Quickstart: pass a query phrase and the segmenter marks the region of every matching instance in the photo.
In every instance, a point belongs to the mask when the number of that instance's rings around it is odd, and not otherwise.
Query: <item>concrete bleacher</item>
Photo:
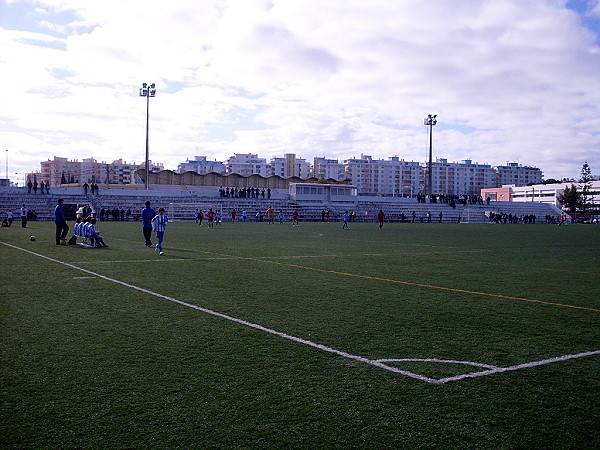
[[[154,208],[164,207],[172,219],[178,221],[194,221],[196,207],[206,212],[210,208],[222,211],[223,220],[230,221],[232,211],[236,209],[238,220],[245,209],[250,220],[254,221],[257,212],[261,212],[266,216],[265,211],[270,206],[274,209],[276,217],[282,210],[286,220],[290,220],[293,211],[298,209],[300,221],[320,221],[324,210],[330,209],[330,221],[340,221],[344,211],[356,211],[356,221],[375,221],[377,213],[381,208],[386,216],[386,221],[399,222],[403,213],[407,222],[412,220],[413,210],[417,222],[427,222],[427,213],[431,212],[431,222],[438,222],[440,211],[444,223],[480,223],[489,222],[486,212],[511,214],[519,216],[532,214],[538,217],[537,223],[542,223],[547,215],[556,216],[560,215],[560,210],[553,206],[539,203],[493,202],[484,205],[458,204],[453,209],[449,204],[439,203],[418,203],[416,199],[398,198],[356,197],[356,200],[342,203],[336,202],[295,201],[290,199],[287,190],[272,190],[272,199],[262,198],[255,199],[223,198],[219,196],[218,187],[195,187],[190,189],[178,187],[151,186],[149,190],[115,188],[111,189],[101,187],[98,195],[85,194],[82,188],[52,188],[50,194],[28,193],[26,188],[12,188],[0,187],[0,217],[4,218],[10,208],[13,212],[15,220],[19,220],[21,204],[25,204],[28,209],[35,211],[38,220],[46,221],[53,220],[53,212],[58,198],[64,198],[65,204],[78,205],[91,205],[97,217],[102,209],[116,209],[132,212],[126,219],[135,220],[143,208],[146,200],[150,201]]]

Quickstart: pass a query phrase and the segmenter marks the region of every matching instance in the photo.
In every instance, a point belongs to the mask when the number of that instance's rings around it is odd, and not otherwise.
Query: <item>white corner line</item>
[[[4,242],[0,243],[15,249],[71,268],[117,284],[196,310],[262,331],[277,336],[346,358],[365,363],[388,371],[433,384],[444,384],[448,382],[480,377],[505,372],[512,371],[589,356],[600,355],[600,350],[585,352],[572,355],[566,355],[554,358],[526,363],[514,366],[503,368],[475,362],[435,359],[381,359],[373,360],[352,354],[268,328],[263,326],[195,305],[115,279],[106,276],[23,248]],[[487,370],[438,379],[428,377],[387,365],[385,362],[402,362],[405,361],[417,361],[462,364],[485,368],[490,368]]]
[[[568,360],[591,356],[600,355],[600,350],[591,351],[568,355],[537,361],[530,362],[508,367],[498,367],[493,369],[450,377],[439,379],[435,382],[441,384],[453,381],[458,381],[471,378],[475,378],[484,376],[530,368],[538,366],[560,362]]]

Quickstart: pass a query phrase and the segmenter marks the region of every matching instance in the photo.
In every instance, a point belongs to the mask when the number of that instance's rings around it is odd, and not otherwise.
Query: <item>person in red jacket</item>
[[[207,214],[208,222],[208,227],[213,229],[214,225],[215,212],[210,208]]]
[[[377,215],[377,218],[379,223],[379,227],[380,229],[383,228],[384,223],[385,219],[385,216],[382,210],[380,209]]]

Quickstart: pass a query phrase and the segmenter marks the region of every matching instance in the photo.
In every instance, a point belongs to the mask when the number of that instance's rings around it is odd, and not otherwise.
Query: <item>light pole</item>
[[[9,173],[8,168],[8,154],[9,150],[7,148],[6,151],[6,179],[7,187],[10,187],[9,175],[7,174]]]
[[[431,196],[433,192],[432,185],[432,127],[437,124],[437,118],[436,120],[437,115],[433,115],[429,114],[424,120],[424,125],[429,127],[429,150],[428,173],[428,195]]]
[[[143,83],[139,91],[141,96],[147,98],[146,131],[146,142],[145,165],[145,189],[148,190],[149,188],[149,101],[150,97],[155,97],[156,93],[155,84],[153,83],[148,86],[147,83]]]

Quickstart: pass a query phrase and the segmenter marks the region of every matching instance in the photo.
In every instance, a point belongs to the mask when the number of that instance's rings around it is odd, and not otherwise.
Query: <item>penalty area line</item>
[[[12,248],[85,273],[101,279],[163,299],[173,303],[259,330],[279,337],[349,359],[357,361],[418,380],[433,384],[444,384],[448,382],[461,380],[529,368],[562,361],[596,355],[600,355],[600,350],[587,352],[571,355],[564,355],[559,357],[538,361],[531,362],[505,368],[479,363],[463,361],[428,359],[412,359],[414,361],[453,363],[465,364],[488,369],[486,370],[439,379],[432,378],[388,365],[384,362],[392,362],[411,361],[411,359],[383,359],[372,360],[288,334],[257,324],[180,300],[91,271],[57,259],[0,241],[0,243]]]

